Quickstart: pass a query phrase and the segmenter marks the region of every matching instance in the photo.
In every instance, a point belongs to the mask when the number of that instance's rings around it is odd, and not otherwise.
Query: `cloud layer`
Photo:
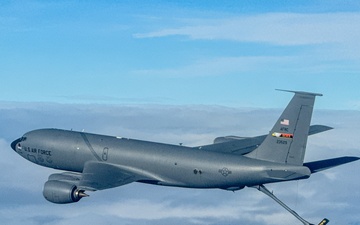
[[[267,133],[280,113],[281,109],[234,108],[214,106],[180,106],[130,105],[126,106],[114,105],[73,105],[38,103],[34,104],[6,103],[0,109],[2,126],[0,144],[3,154],[0,160],[0,168],[4,171],[0,185],[0,220],[5,224],[47,224],[57,225],[88,224],[210,224],[235,224],[266,225],[297,223],[295,219],[270,199],[254,189],[247,188],[234,193],[220,190],[199,190],[161,187],[136,183],[109,190],[91,193],[91,197],[70,205],[55,205],[47,202],[42,196],[42,187],[48,175],[57,171],[35,165],[16,155],[9,147],[10,142],[28,130],[46,127],[53,127],[80,130],[84,129],[88,132],[101,133],[176,144],[181,142],[191,146],[209,143],[217,136],[226,135],[252,136]],[[330,218],[334,224],[355,224],[360,218],[357,213],[360,209],[357,203],[360,198],[360,191],[357,171],[360,167],[359,162],[347,165],[314,175],[310,179],[302,181],[268,185],[270,189],[299,213],[312,222],[320,221],[325,216]],[[330,125],[337,129],[310,137],[306,158],[309,161],[346,155],[360,155],[360,145],[356,140],[360,132],[359,116],[358,111],[343,111],[315,110],[313,123]]]

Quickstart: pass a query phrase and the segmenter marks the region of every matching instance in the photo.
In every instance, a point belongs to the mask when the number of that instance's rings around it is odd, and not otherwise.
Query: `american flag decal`
[[[281,125],[285,125],[288,126],[289,124],[289,120],[287,119],[282,119],[280,122]]]

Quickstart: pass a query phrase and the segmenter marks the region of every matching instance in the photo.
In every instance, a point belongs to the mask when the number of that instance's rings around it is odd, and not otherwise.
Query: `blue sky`
[[[240,1],[150,1],[85,1],[3,1],[0,5],[0,66],[1,70],[0,101],[30,101],[73,103],[131,103],[182,104],[213,104],[235,106],[278,107],[282,105],[263,99],[277,88],[303,90],[323,93],[326,97],[319,107],[335,109],[360,109],[360,95],[356,88],[360,82],[360,43],[359,15],[360,5],[359,1]]]
[[[92,193],[91,197],[73,205],[61,206],[51,204],[42,198],[41,190],[49,175],[58,171],[40,167],[24,160],[9,148],[10,142],[29,130],[47,127],[70,129],[177,144],[193,146],[211,143],[215,137],[223,135],[253,136],[267,133],[293,94],[273,91],[277,88],[309,91],[325,94],[316,100],[313,123],[334,126],[334,130],[309,138],[306,161],[350,155],[359,156],[360,114],[360,1],[317,1],[85,1],[0,1],[0,148],[3,154],[0,160],[0,171],[7,171],[0,178],[0,221],[5,224],[55,225],[90,224],[219,224],[280,225],[298,222],[269,199],[255,190],[247,189],[234,193],[217,190],[194,190],[159,187],[139,184],[132,184],[110,190]],[[358,225],[360,220],[359,211],[360,188],[358,180],[359,162],[314,175],[305,181],[268,185],[279,197],[312,222],[317,222],[327,215],[335,224]]]

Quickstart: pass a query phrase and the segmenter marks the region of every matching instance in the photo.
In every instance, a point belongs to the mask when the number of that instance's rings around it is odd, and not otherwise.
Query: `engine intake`
[[[84,193],[84,190],[79,190],[75,184],[69,183],[65,181],[53,180],[49,180],[44,184],[43,195],[45,199],[53,203],[62,204],[78,202],[82,197],[87,197],[88,195]]]

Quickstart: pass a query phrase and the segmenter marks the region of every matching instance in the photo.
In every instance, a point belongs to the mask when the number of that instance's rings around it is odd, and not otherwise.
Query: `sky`
[[[338,109],[360,109],[360,97],[357,88],[360,80],[360,41],[359,16],[360,5],[359,1],[305,1],[109,1],[4,1],[0,2],[0,66],[1,70],[0,101],[29,101],[75,103],[113,103],[198,104],[215,104],[231,106],[281,107],[276,101],[270,102],[264,99],[277,88],[319,92],[329,97],[319,104],[321,108]]]
[[[359,155],[360,95],[358,88],[360,81],[360,2],[347,0],[257,1],[74,1],[16,1],[6,0],[0,2],[0,150],[3,154],[0,160],[0,170],[5,172],[0,179],[0,220],[6,224],[83,224],[236,224],[265,225],[297,223],[288,213],[262,194],[253,189],[245,189],[235,193],[217,190],[194,190],[169,188],[140,184],[132,184],[110,190],[92,193],[91,197],[73,205],[59,206],[48,203],[42,196],[42,188],[49,175],[57,171],[31,164],[14,153],[9,146],[11,142],[29,130],[47,127],[70,129],[176,144],[181,143],[191,146],[211,143],[215,137],[225,135],[253,136],[267,133],[291,97],[290,93],[276,92],[275,88],[315,92],[325,95],[316,99],[313,123],[334,126],[334,130],[311,137],[308,142],[307,161],[350,155]],[[354,163],[313,175],[309,180],[269,185],[270,189],[307,219],[316,222],[327,216],[336,224],[359,225],[360,221],[358,202],[360,198],[359,163]]]

